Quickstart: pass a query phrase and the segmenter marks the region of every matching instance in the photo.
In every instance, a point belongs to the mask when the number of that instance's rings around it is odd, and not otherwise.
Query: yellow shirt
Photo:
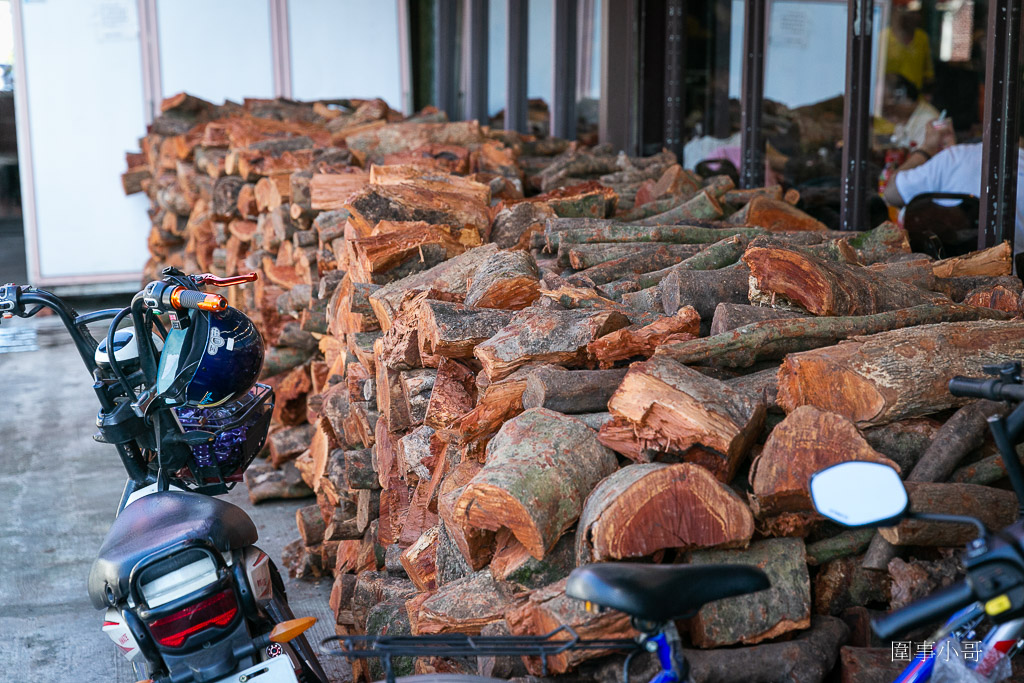
[[[930,43],[927,35],[922,29],[916,29],[909,45],[903,43],[887,28],[883,37],[886,41],[887,48],[886,73],[894,73],[902,76],[912,83],[920,90],[925,83],[934,79],[934,71],[930,48]]]

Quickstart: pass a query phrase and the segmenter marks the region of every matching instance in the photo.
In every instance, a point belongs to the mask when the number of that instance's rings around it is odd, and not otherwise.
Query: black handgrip
[[[948,384],[948,389],[953,396],[980,398],[992,400],[1000,400],[995,394],[995,385],[1001,382],[995,378],[975,378],[958,376],[951,379]]]
[[[958,610],[976,601],[972,588],[967,582],[962,580],[949,587],[936,592],[886,616],[872,621],[872,628],[879,637],[884,639],[908,632],[913,629],[950,616]]]
[[[995,401],[1024,401],[1024,385],[1005,381],[998,378],[974,378],[959,376],[951,379],[948,385],[948,389],[954,396],[980,398]]]

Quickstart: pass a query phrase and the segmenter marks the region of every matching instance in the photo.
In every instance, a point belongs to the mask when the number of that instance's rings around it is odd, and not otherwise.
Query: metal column
[[[869,194],[867,171],[871,122],[869,109],[871,81],[873,0],[849,0],[848,5],[846,76],[844,111],[844,143],[842,155],[843,171],[840,218],[840,230],[861,230],[869,228],[866,201]]]
[[[599,140],[632,155],[638,154],[637,129],[637,43],[637,0],[604,0],[601,4],[601,78],[599,112]]]
[[[459,97],[457,62],[457,0],[436,0],[435,21],[434,66],[435,64],[434,94],[435,106],[446,113],[451,120],[458,120],[460,112],[458,107]]]
[[[984,138],[978,244],[979,248],[993,246],[1004,240],[1014,243],[1017,181],[1018,145],[1020,126],[1017,109],[1020,90],[1021,34],[1022,0],[991,0],[989,4],[987,40]]]
[[[664,147],[676,154],[677,158],[681,159],[683,147],[683,125],[686,113],[685,83],[685,3],[681,0],[667,0],[666,5],[665,79],[664,88]]]
[[[466,0],[464,7],[465,44],[464,57],[466,78],[465,87],[465,118],[487,124],[489,119],[488,104],[488,55],[489,49],[488,38],[489,0]]]
[[[718,138],[725,138],[732,134],[729,112],[729,81],[731,41],[732,0],[710,0],[709,7],[710,12],[709,23],[714,27],[712,38],[712,52],[709,58],[712,67],[709,85],[707,114],[705,119],[706,133]]]
[[[528,132],[527,120],[528,98],[528,61],[528,0],[507,0],[507,64],[505,118],[504,123],[506,130],[515,130],[524,133]]]
[[[557,0],[553,4],[553,83],[551,121],[551,136],[572,140],[576,138],[576,107],[577,51],[578,39],[577,35],[578,5],[577,0]]]
[[[767,0],[746,0],[744,15],[744,36],[743,49],[744,59],[741,92],[741,153],[740,186],[745,189],[764,185],[764,143],[761,130],[762,126],[765,50],[766,8]]]

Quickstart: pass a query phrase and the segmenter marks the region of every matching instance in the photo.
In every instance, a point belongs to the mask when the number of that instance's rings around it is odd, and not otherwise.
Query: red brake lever
[[[219,277],[209,273],[192,276],[192,280],[198,285],[209,284],[220,287],[225,287],[237,285],[248,282],[252,282],[258,280],[258,273],[254,271],[247,274],[243,274],[229,277]]]

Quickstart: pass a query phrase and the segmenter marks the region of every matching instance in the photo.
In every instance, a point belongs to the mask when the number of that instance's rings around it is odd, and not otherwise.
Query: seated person
[[[941,114],[927,100],[920,96],[918,88],[904,77],[896,74],[890,74],[886,76],[881,118],[876,117],[874,121],[875,134],[889,135],[896,146],[923,145],[928,124],[938,118]]]
[[[931,192],[943,192],[969,194],[980,197],[983,156],[983,143],[955,145],[951,122],[947,121],[941,126],[927,125],[924,143],[913,150],[890,180],[884,191],[884,198],[890,206],[903,207],[919,194]],[[1024,149],[1018,148],[1016,217],[1014,243],[1014,254],[1024,253]],[[1024,135],[1019,143],[1024,148]],[[1024,100],[1021,105],[1024,114]]]

